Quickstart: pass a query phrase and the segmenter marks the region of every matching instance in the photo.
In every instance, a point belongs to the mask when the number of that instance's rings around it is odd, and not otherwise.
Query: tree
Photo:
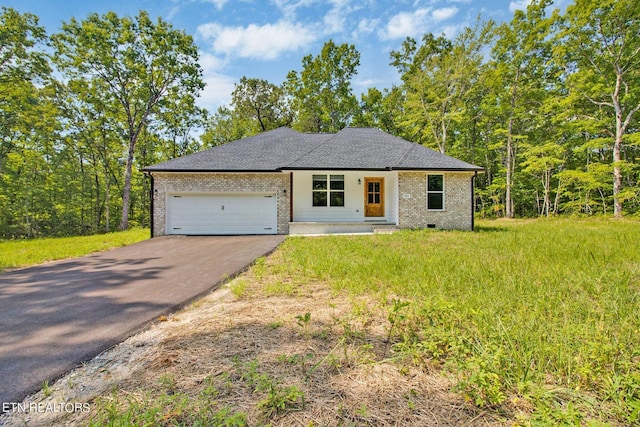
[[[247,126],[247,123],[239,120],[234,110],[226,106],[220,106],[207,120],[204,127],[204,132],[201,137],[201,141],[203,146],[208,148],[220,145],[259,133],[253,126]]]
[[[500,25],[497,30],[498,38],[492,50],[492,77],[494,96],[490,101],[490,107],[496,116],[503,117],[502,125],[495,130],[496,136],[504,141],[505,195],[505,215],[510,218],[515,217],[513,192],[515,171],[518,160],[518,143],[527,139],[527,134],[533,132],[538,123],[535,119],[546,95],[548,73],[551,51],[550,35],[553,21],[545,16],[545,9],[551,4],[551,0],[534,0],[525,11],[517,10],[511,22]]]
[[[45,31],[39,24],[37,16],[27,13],[21,14],[13,9],[2,7],[0,15],[0,234],[7,237],[32,236],[47,228],[53,204],[51,196],[52,169],[56,161],[59,124],[58,110],[55,101],[57,87],[51,76],[51,70],[48,58],[44,51],[47,39]]]
[[[474,28],[466,27],[452,42],[443,36],[436,37],[432,34],[425,34],[419,47],[413,39],[409,38],[403,43],[402,52],[391,51],[392,63],[399,70],[406,90],[405,119],[403,125],[408,128],[413,139],[432,146],[444,154],[450,144],[451,129],[462,122],[465,112],[467,95],[474,87],[484,60],[482,50],[486,47],[492,33],[493,21],[481,25],[479,21]]]
[[[285,94],[282,88],[267,81],[262,79],[258,79],[242,77],[239,83],[235,85],[232,95],[232,108],[237,116],[246,120],[256,122],[259,132],[270,130],[283,126],[288,126],[292,123],[292,118]]]
[[[369,88],[366,93],[361,93],[361,99],[359,108],[353,120],[353,126],[366,127],[375,127],[392,134],[398,135],[401,131],[398,123],[401,121],[402,104],[403,98],[401,91],[397,86],[381,91],[376,88]]]
[[[145,12],[140,12],[134,20],[128,17],[119,18],[113,11],[101,16],[93,13],[80,23],[74,19],[62,25],[62,32],[53,36],[52,41],[55,48],[55,62],[67,78],[102,82],[97,87],[102,91],[101,96],[104,102],[103,113],[115,118],[122,136],[126,143],[126,157],[124,163],[124,181],[122,193],[122,213],[119,229],[129,228],[129,213],[134,159],[139,138],[152,121],[162,119],[162,112],[170,111],[182,102],[192,102],[204,85],[196,47],[191,37],[180,31],[173,29],[171,25],[161,19],[154,23]]]
[[[0,172],[3,168],[2,165],[8,153],[12,151],[18,143],[36,132],[40,126],[47,126],[41,119],[40,87],[46,84],[51,72],[46,55],[39,47],[46,42],[46,34],[44,28],[38,25],[38,18],[30,13],[22,14],[13,9],[3,7],[0,16],[0,124]]]
[[[626,197],[623,190],[623,173],[625,166],[624,152],[627,135],[640,108],[640,4],[633,0],[576,0],[574,4],[568,7],[561,35],[563,42],[557,52],[559,61],[567,64],[569,73],[567,80],[571,92],[570,96],[579,104],[581,99],[587,99],[596,114],[601,110],[609,111],[610,124],[604,131],[611,142],[612,150],[614,217],[621,217],[623,212],[623,202]],[[601,138],[605,135],[594,135]]]
[[[322,132],[334,132],[348,126],[357,110],[358,103],[351,86],[351,79],[357,72],[360,61],[360,55],[353,45],[343,44],[338,46],[330,39],[324,45],[320,54],[315,57],[308,55],[302,59],[302,72],[290,71],[285,82],[285,90],[293,99],[292,105],[295,115],[294,128],[301,131]]]

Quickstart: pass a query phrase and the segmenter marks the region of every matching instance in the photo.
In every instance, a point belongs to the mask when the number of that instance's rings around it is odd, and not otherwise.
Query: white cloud
[[[456,24],[445,26],[443,27],[441,32],[449,39],[454,39],[457,35],[463,31],[466,25],[463,23],[458,23],[460,24]]]
[[[515,1],[511,1],[509,5],[509,8],[510,12],[514,12],[517,10],[526,10],[528,5],[530,4],[531,0],[517,0]]]
[[[432,12],[431,15],[434,20],[438,22],[441,21],[448,19],[452,17],[457,14],[459,8],[455,7],[447,7],[445,8],[437,9]]]
[[[203,70],[203,79],[206,85],[197,101],[199,106],[207,109],[213,113],[219,106],[229,104],[231,98],[231,94],[234,88],[234,84],[237,80],[237,78],[225,75],[220,72],[227,64],[227,59],[218,57],[210,53],[200,51],[199,62]]]
[[[203,0],[207,3],[211,3],[215,5],[218,10],[221,10],[228,1],[229,0]]]
[[[286,21],[280,21],[274,24],[267,24],[260,26],[255,24],[251,24],[245,27],[225,27],[217,23],[211,23],[200,25],[197,30],[197,35],[202,38],[212,40],[212,47],[215,52],[238,57],[265,60],[272,60],[278,58],[283,52],[295,51],[305,47],[317,39],[317,32],[300,24]]]
[[[438,9],[424,8],[419,8],[412,12],[402,12],[391,17],[384,30],[380,31],[379,35],[381,39],[386,40],[408,37],[414,37],[431,31],[432,24],[441,22],[451,18],[457,14],[459,10],[457,7],[447,7]]]
[[[333,34],[343,32],[346,18],[351,11],[349,7],[349,0],[332,0],[331,2],[333,6],[323,18],[324,24],[325,34]]]
[[[234,89],[234,85],[237,79],[233,77],[221,74],[204,69],[204,80],[206,85],[200,96],[197,100],[198,106],[205,108],[211,112],[215,112],[219,106],[231,104],[231,95]]]
[[[351,33],[352,38],[357,39],[361,35],[367,35],[372,33],[377,28],[380,23],[380,19],[361,19],[358,24],[357,28]]]
[[[413,12],[402,12],[392,17],[388,23],[385,30],[381,33],[381,38],[386,39],[392,39],[401,38],[409,36],[414,36],[425,31],[424,30],[425,24],[429,15],[430,9],[418,9]]]
[[[272,0],[272,3],[280,10],[283,15],[285,19],[294,19],[297,11],[299,8],[313,4],[317,0]]]
[[[214,71],[222,69],[226,64],[227,66],[227,61],[213,55],[209,53],[202,53],[199,57],[199,64],[202,66],[203,70],[209,70]]]

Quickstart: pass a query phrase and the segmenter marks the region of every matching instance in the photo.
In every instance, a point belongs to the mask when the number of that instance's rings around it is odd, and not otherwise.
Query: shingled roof
[[[150,172],[170,171],[175,172],[274,172],[286,170],[428,170],[451,171],[481,171],[481,168],[373,128],[346,128],[334,134],[320,134],[302,133],[283,127],[222,145],[200,152],[170,160],[144,169]]]

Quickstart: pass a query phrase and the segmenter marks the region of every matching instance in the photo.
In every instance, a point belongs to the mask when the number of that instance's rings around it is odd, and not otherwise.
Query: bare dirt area
[[[157,322],[146,330],[98,356],[26,400],[25,404],[54,405],[58,403],[87,404],[85,410],[11,414],[0,420],[8,425],[30,426],[102,424],[109,419],[107,413],[137,412],[157,407],[156,423],[169,425],[195,423],[189,413],[207,410],[220,425],[328,426],[348,425],[403,426],[460,426],[505,425],[506,421],[472,407],[449,390],[452,384],[437,368],[400,359],[389,344],[388,311],[380,310],[387,302],[332,291],[321,283],[275,292],[270,284],[253,276],[250,271],[183,310]]]

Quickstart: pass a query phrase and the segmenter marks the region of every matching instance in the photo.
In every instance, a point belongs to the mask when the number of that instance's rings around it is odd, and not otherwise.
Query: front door
[[[385,217],[384,204],[384,178],[380,177],[365,177],[365,195],[364,193],[365,201],[365,217]]]

